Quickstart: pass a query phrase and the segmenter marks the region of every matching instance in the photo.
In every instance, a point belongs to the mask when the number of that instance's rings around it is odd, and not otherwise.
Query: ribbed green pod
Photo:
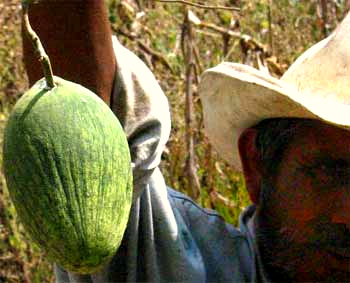
[[[22,223],[31,236],[52,260],[70,271],[83,274],[95,272],[110,260],[120,245],[127,223],[132,200],[132,176],[130,156],[127,140],[118,119],[101,99],[89,90],[77,84],[54,77],[56,87],[50,90],[45,88],[46,84],[44,79],[39,81],[18,100],[10,116],[5,129],[3,156],[4,171],[10,195]]]

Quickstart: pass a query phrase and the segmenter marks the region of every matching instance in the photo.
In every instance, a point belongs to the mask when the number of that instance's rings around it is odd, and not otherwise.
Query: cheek
[[[311,220],[318,214],[319,210],[318,204],[319,202],[319,197],[313,192],[312,187],[312,183],[306,179],[301,179],[296,175],[289,178],[284,179],[281,183],[286,189],[280,191],[279,196],[278,196],[281,201],[281,206],[280,208],[286,212],[288,218],[297,222],[303,223]]]
[[[280,233],[283,238],[293,242],[296,244],[305,244],[310,242],[310,238],[311,240],[315,234],[315,227],[312,225],[306,222],[296,221],[287,223],[286,221],[286,225],[284,226],[280,229]]]
[[[280,203],[280,210],[284,218],[283,224],[281,229],[281,233],[297,242],[302,243],[308,242],[310,238],[315,233],[314,228],[315,221],[323,211],[322,210],[320,195],[313,193],[311,181],[305,179],[301,180],[295,176],[290,176],[292,177],[285,180],[288,189],[283,190],[279,193]]]

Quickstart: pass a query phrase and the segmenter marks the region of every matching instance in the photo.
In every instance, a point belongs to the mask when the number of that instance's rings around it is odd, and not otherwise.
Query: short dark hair
[[[284,152],[288,145],[293,139],[295,135],[297,127],[302,123],[305,123],[305,121],[311,121],[310,119],[294,118],[274,118],[270,119],[266,119],[262,121],[252,128],[259,130],[256,140],[256,146],[260,153],[264,171],[273,176],[276,173]]]

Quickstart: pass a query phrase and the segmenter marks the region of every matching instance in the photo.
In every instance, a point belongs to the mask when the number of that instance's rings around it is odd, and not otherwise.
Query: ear
[[[238,142],[239,152],[240,156],[245,180],[248,192],[251,200],[254,204],[258,204],[260,192],[262,176],[261,155],[256,146],[256,139],[258,131],[256,129],[248,128],[241,134]]]

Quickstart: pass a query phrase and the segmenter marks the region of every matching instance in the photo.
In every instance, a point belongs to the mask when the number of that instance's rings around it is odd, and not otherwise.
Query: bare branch
[[[205,5],[191,2],[190,1],[182,0],[156,0],[157,2],[168,3],[173,3],[182,4],[199,8],[208,9],[214,9],[219,10],[217,9],[225,10],[236,11],[240,11],[240,8],[236,7],[218,6]]]
[[[189,19],[189,11],[185,10],[184,21],[182,29],[182,45],[182,51],[186,68],[186,80],[185,84],[186,92],[185,118],[186,130],[186,142],[187,150],[188,154],[186,162],[186,170],[188,183],[190,188],[192,192],[192,196],[195,200],[200,194],[200,184],[197,173],[194,148],[193,113],[193,77],[195,69],[194,47],[193,28],[191,21]]]
[[[321,20],[321,24],[323,32],[325,37],[328,36],[329,32],[328,25],[328,7],[327,2],[326,0],[322,0],[320,1],[321,15],[322,19]]]
[[[199,74],[202,74],[204,71],[204,69],[201,62],[199,53],[198,46],[194,45],[193,48],[194,58],[195,56],[196,67],[198,70]]]
[[[229,60],[230,57],[236,49],[239,43],[239,41],[235,41],[232,45],[230,49],[224,58],[225,61]]]
[[[267,15],[268,19],[269,41],[269,42],[271,53],[272,55],[274,52],[273,43],[273,39],[272,22],[272,0],[269,0],[268,9],[268,13]]]
[[[159,61],[160,62],[173,73],[174,73],[174,71],[171,65],[162,53],[158,52],[154,50],[139,39],[134,35],[125,31],[118,29],[117,32],[118,33],[132,40],[136,41],[137,45],[145,52],[149,54]]]
[[[271,70],[273,74],[277,75],[278,76],[282,76],[285,71],[285,68],[279,64],[277,62],[277,58],[273,56],[271,57],[266,58],[266,62]]]
[[[211,30],[219,33],[225,38],[229,41],[229,37],[240,39],[247,48],[247,49],[251,49],[255,51],[260,51],[267,54],[267,50],[265,45],[252,38],[251,36],[225,28],[223,28],[214,24],[205,22],[200,20],[199,18],[192,13],[192,15],[189,19],[193,25],[202,28],[210,29]]]
[[[163,55],[163,54],[154,50],[143,42],[139,40],[137,40],[137,42],[140,48],[157,59],[158,60],[167,68],[173,73],[174,71],[171,66],[171,65],[168,61]]]
[[[236,203],[225,197],[219,193],[215,190],[211,190],[209,194],[212,202],[215,204],[217,202],[219,202],[232,209],[235,209],[239,206]]]
[[[219,26],[201,21],[197,26],[202,28],[206,28],[220,33],[223,35],[227,35],[241,40],[251,47],[250,49],[262,51],[266,54],[266,46],[263,44],[252,38],[251,36],[244,34],[220,27]]]

